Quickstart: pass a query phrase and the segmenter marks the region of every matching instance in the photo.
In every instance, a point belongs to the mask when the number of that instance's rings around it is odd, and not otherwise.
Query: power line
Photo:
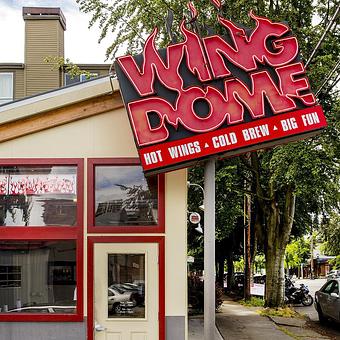
[[[336,71],[337,69],[340,65],[340,56],[336,64],[332,70],[331,70],[323,83],[317,91],[316,94],[317,97],[318,95],[326,84]]]
[[[305,65],[305,68],[307,68],[310,63],[312,59],[315,55],[317,51],[322,43],[326,35],[331,28],[336,19],[338,14],[340,10],[340,4],[339,4],[334,14],[324,32],[317,44],[308,60]]]

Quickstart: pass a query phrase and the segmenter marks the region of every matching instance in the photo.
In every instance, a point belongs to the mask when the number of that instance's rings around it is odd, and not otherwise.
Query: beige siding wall
[[[88,158],[123,157],[138,157],[125,109],[117,110],[40,132],[0,144],[0,158],[84,158],[85,164],[84,196],[84,215],[85,237],[87,236],[86,229],[87,217],[86,213],[87,187],[86,175],[87,171],[86,163]],[[166,316],[181,316],[185,318],[185,324],[187,324],[187,318],[186,255],[186,185],[187,177],[186,170],[179,170],[166,174],[165,185],[165,201],[166,213],[165,217],[166,259],[165,285],[166,289]],[[85,289],[84,294],[85,312],[86,316],[87,273],[86,266],[86,241],[84,258],[85,264],[84,279]]]
[[[24,97],[24,69],[20,69],[22,70],[15,70],[14,77],[14,99],[19,99]]]
[[[44,58],[48,56],[63,56],[63,35],[60,31],[61,27],[59,20],[48,20],[43,19],[39,20],[26,20],[25,33],[25,94],[27,96],[57,88],[61,86],[61,71],[57,70],[51,70],[51,65],[44,62]]]
[[[13,100],[19,99],[24,97],[24,69],[22,68],[13,68],[9,67],[7,68],[1,68],[0,73],[12,73],[13,75]]]

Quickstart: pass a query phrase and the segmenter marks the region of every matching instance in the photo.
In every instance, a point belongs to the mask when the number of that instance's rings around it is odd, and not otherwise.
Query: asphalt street
[[[335,323],[331,322],[326,325],[321,325],[319,322],[318,315],[315,309],[314,305],[307,307],[300,305],[294,305],[294,309],[300,313],[308,316],[311,321],[312,326],[320,330],[324,330],[327,333],[337,338],[335,339],[340,339],[340,325]],[[310,293],[315,300],[315,292],[321,288],[326,281],[326,279],[313,279],[315,280],[307,279],[301,280],[295,280],[295,286],[299,286],[300,283],[307,285],[310,291]]]

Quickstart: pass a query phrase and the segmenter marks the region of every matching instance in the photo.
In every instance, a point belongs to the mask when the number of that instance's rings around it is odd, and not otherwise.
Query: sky
[[[0,51],[0,63],[12,62],[19,63],[24,63],[24,21],[22,15],[22,7],[60,7],[62,10],[66,19],[66,29],[64,37],[65,41],[65,58],[69,58],[73,63],[110,63],[111,61],[105,61],[105,53],[106,49],[110,44],[108,38],[100,44],[98,44],[98,39],[100,35],[100,31],[97,26],[88,30],[88,24],[92,15],[81,13],[75,0],[0,0],[0,46],[2,47]]]

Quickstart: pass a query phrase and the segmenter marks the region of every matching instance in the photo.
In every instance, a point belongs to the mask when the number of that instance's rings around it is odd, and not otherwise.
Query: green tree
[[[294,227],[301,228],[306,225],[311,213],[329,212],[335,207],[339,197],[339,130],[340,101],[335,85],[339,79],[339,69],[328,79],[328,75],[336,64],[340,51],[339,39],[340,33],[339,25],[334,24],[331,31],[327,36],[307,70],[313,89],[317,91],[323,83],[323,89],[318,92],[318,98],[328,117],[329,127],[319,136],[303,141],[252,153],[249,163],[242,156],[238,159],[244,163],[244,169],[239,174],[237,186],[245,178],[251,182],[252,196],[254,210],[256,235],[263,248],[266,259],[267,286],[265,299],[267,306],[280,306],[284,300],[284,262],[285,250]],[[93,14],[90,26],[98,23],[102,31],[100,40],[112,33],[112,44],[107,51],[107,58],[114,56],[121,47],[121,54],[126,52],[141,53],[143,43],[154,27],[159,26],[158,43],[160,48],[170,42],[180,38],[176,33],[178,25],[184,15],[189,18],[186,8],[186,1],[174,0],[138,0],[130,1],[124,0],[108,2],[97,0],[77,0],[82,11]],[[254,24],[247,15],[250,10],[277,21],[287,21],[300,42],[301,53],[304,60],[308,59],[338,5],[335,1],[318,0],[314,2],[307,0],[253,0],[247,1],[237,0],[232,2],[225,2],[220,11],[223,16],[251,27]],[[218,32],[222,29],[216,25],[216,12],[210,1],[206,0],[195,3],[200,14],[198,22],[202,34],[207,34],[206,26],[213,27]],[[164,18],[169,10],[173,10],[173,32],[165,29]],[[318,13],[319,23],[312,22]],[[227,217],[228,213],[223,212],[221,216]],[[232,226],[228,222],[222,224]],[[329,80],[324,84],[325,78]]]
[[[329,220],[328,218],[322,226],[321,232],[325,242],[324,247],[324,251],[325,251],[327,255],[332,255],[339,256],[340,254],[340,214],[334,211],[330,214]]]
[[[310,242],[305,239],[302,237],[293,240],[287,245],[285,255],[285,264],[287,269],[293,268],[297,268],[299,273],[300,273],[301,265],[306,262],[306,261],[310,255]]]
[[[233,265],[234,253],[239,253],[241,240],[243,233],[243,224],[239,222],[239,217],[242,216],[242,207],[243,197],[241,192],[235,190],[235,183],[237,188],[240,185],[236,183],[240,177],[238,173],[239,169],[239,164],[238,159],[236,159],[218,161],[216,167],[216,261],[217,280],[223,287],[223,278],[225,262],[227,258],[228,264],[228,274],[233,273]],[[203,237],[200,236],[195,229],[189,226],[188,233],[188,244],[189,252],[196,257],[203,258]],[[203,204],[203,193],[194,186],[189,190],[188,199],[188,211],[197,211],[199,206]],[[189,175],[189,182],[203,186],[204,169],[201,167],[197,167],[190,170]],[[204,229],[204,218],[202,224]]]

